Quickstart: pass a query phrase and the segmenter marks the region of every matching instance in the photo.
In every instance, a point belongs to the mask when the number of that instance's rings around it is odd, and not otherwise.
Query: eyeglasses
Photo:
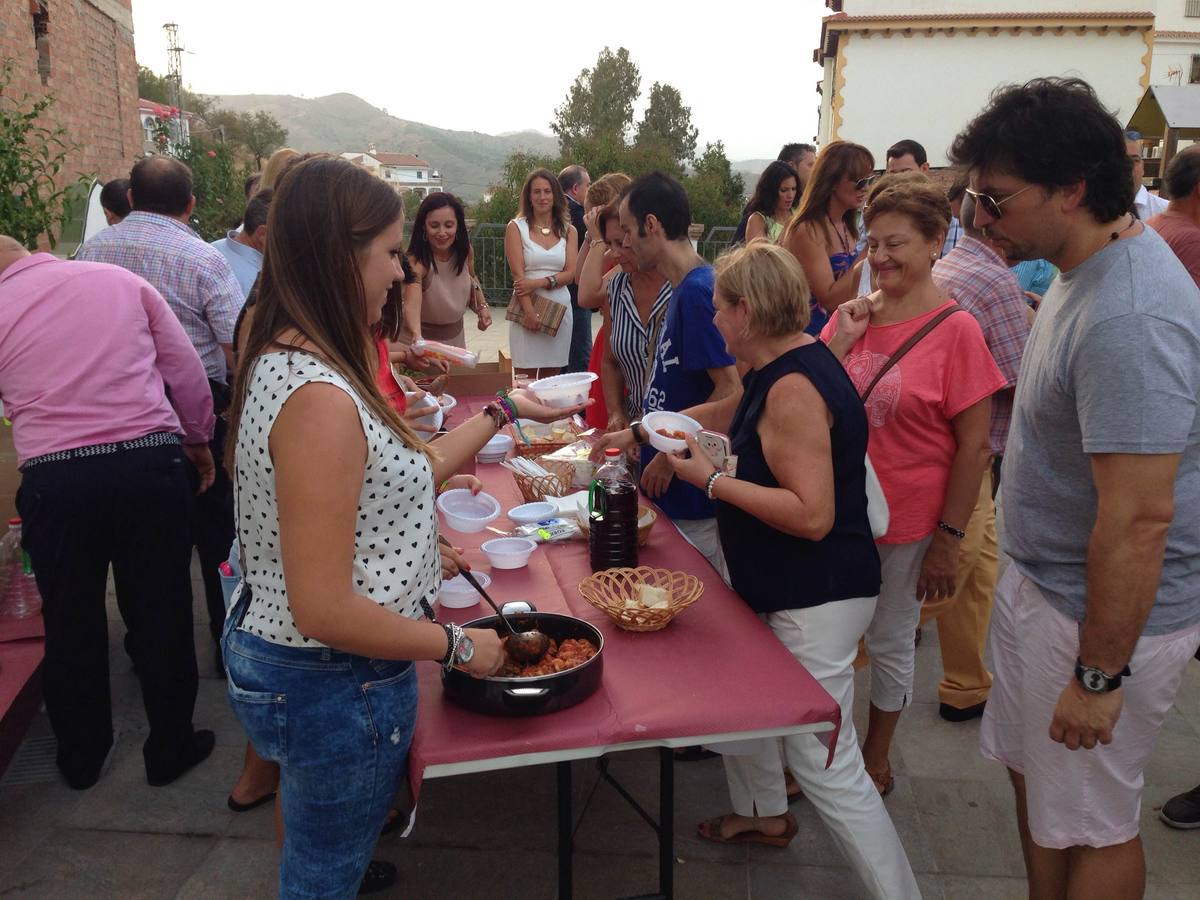
[[[984,210],[991,218],[999,220],[1002,216],[1001,205],[1029,190],[1036,185],[1027,185],[1027,187],[1003,197],[998,200],[989,195],[967,188],[964,192],[971,196]]]

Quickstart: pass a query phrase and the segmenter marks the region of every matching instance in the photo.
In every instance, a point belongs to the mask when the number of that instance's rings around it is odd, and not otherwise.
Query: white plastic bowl
[[[459,574],[453,578],[444,580],[438,597],[440,605],[447,608],[468,608],[477,604],[481,598],[477,591]],[[473,576],[486,591],[492,580],[487,573],[472,571]]]
[[[592,383],[598,378],[597,373],[587,372],[555,375],[533,381],[529,386],[542,402],[551,407],[564,408],[585,402],[589,395]]]
[[[480,549],[484,552],[494,569],[518,569],[526,566],[529,558],[537,546],[536,542],[526,538],[518,537],[492,539],[481,544]]]
[[[430,410],[427,415],[409,419],[410,423],[432,427],[435,431],[441,428],[443,420],[443,408],[438,404],[436,396],[426,394],[422,399],[417,399],[420,395],[406,391],[405,396],[411,410],[416,411],[426,409]]]
[[[507,514],[508,518],[514,523],[520,525],[537,523],[558,515],[558,509],[555,504],[545,501],[528,503],[510,509]]]
[[[457,406],[457,401],[455,397],[447,393],[443,393],[438,399],[440,405],[444,415],[447,414]]]
[[[476,453],[476,461],[482,463],[496,463],[503,460],[516,444],[513,439],[508,433],[497,433]]]
[[[437,508],[441,511],[449,528],[461,533],[474,533],[482,530],[500,515],[501,509],[499,502],[492,496],[482,492],[472,496],[470,489],[452,489],[441,494],[436,501]]]
[[[701,429],[701,424],[684,414],[662,411],[647,413],[642,420],[642,425],[646,432],[650,445],[661,452],[674,453],[685,451],[688,447],[685,441],[666,437],[658,433],[657,429],[661,428],[671,431],[682,431],[695,436]]]

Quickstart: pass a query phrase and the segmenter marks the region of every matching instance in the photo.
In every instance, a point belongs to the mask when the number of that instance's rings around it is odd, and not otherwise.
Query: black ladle
[[[488,602],[509,632],[509,636],[506,646],[506,651],[516,662],[529,664],[539,662],[545,655],[549,647],[549,637],[537,629],[519,632],[515,629],[481,585],[469,571],[460,567],[460,575]],[[439,542],[448,547],[452,546],[445,538],[439,535]]]

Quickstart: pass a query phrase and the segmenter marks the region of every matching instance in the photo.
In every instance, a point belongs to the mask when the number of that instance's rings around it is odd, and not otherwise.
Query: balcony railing
[[[506,306],[511,297],[512,281],[504,251],[505,224],[497,223],[476,224],[471,231],[471,241],[474,251],[476,272],[489,303],[495,306]],[[697,242],[697,252],[707,260],[712,261],[729,246],[735,229],[731,227],[714,227],[707,230]]]

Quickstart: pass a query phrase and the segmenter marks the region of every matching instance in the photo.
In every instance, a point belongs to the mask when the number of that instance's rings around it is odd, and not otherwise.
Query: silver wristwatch
[[[459,629],[461,635],[454,652],[454,665],[467,666],[473,658],[475,651],[475,646],[473,640]]]

